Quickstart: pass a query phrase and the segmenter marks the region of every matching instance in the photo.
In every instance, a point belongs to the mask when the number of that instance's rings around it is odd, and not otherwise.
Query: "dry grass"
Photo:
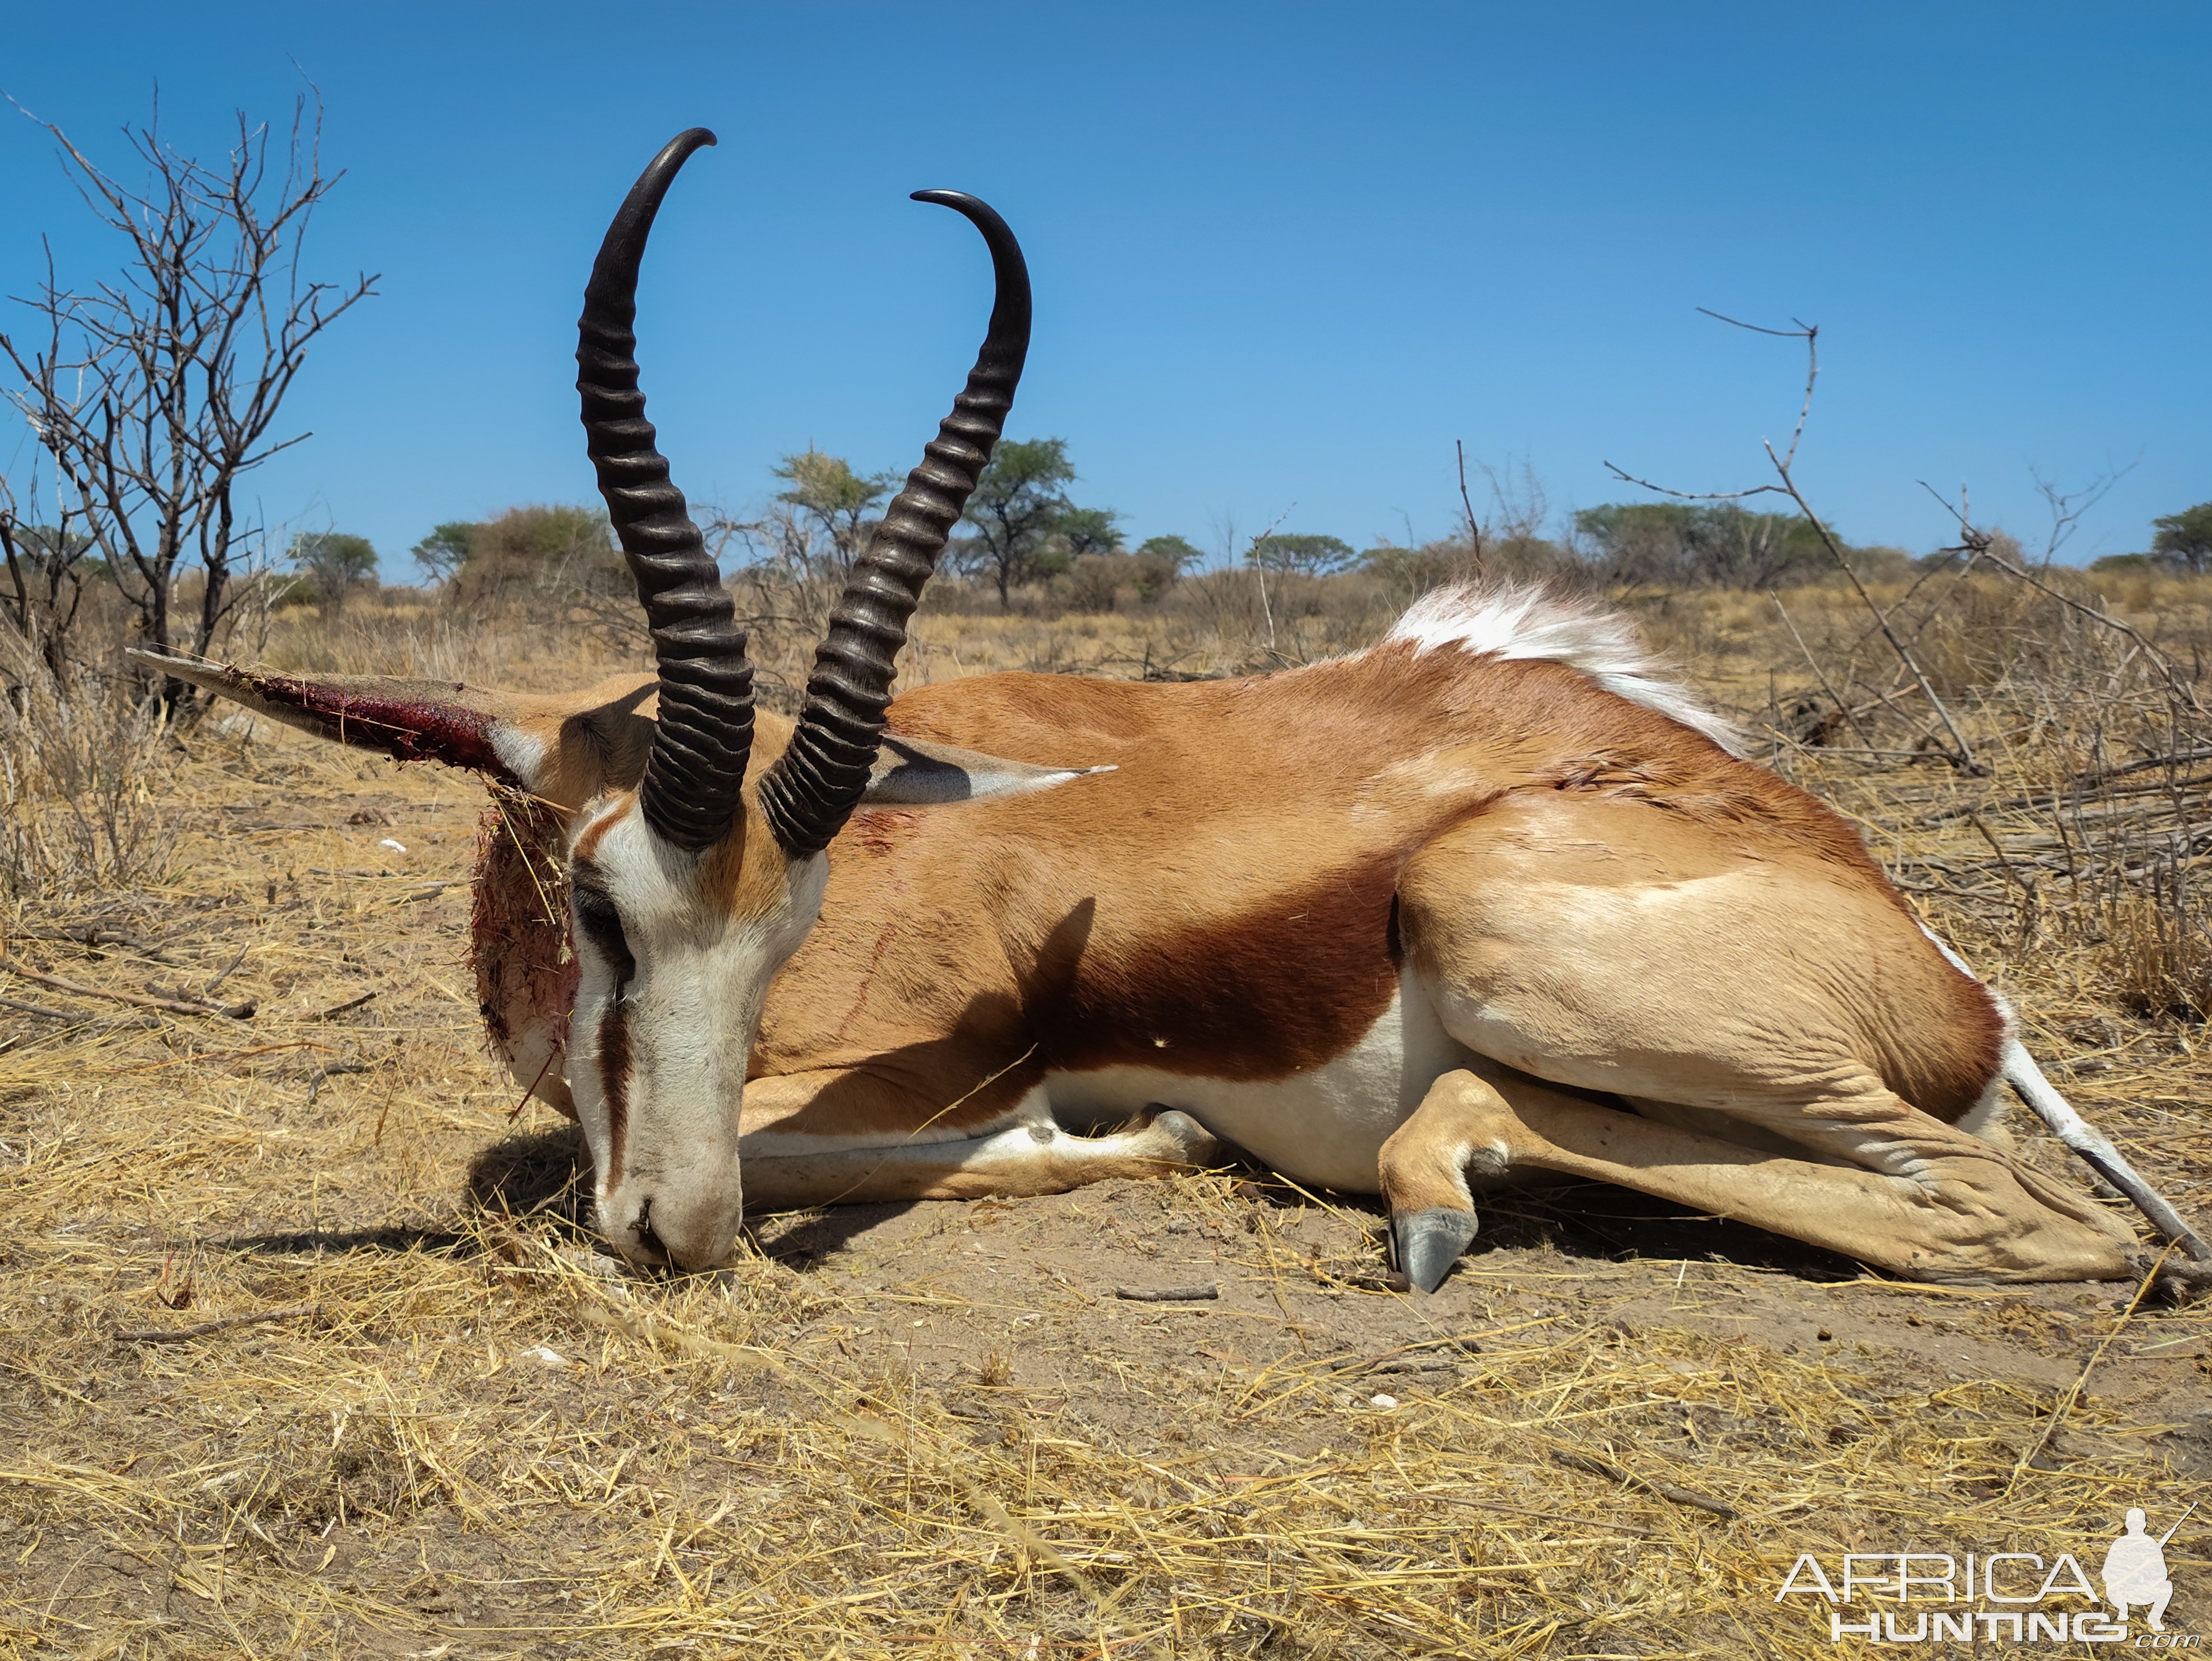
[[[92,897],[103,890],[159,880],[171,867],[178,843],[175,815],[149,786],[160,776],[169,735],[165,712],[133,686],[89,678],[65,691],[33,660],[21,654],[0,667],[15,696],[0,703],[0,894]]]
[[[458,776],[364,761],[296,737],[207,723],[135,770],[182,837],[167,869],[98,886],[19,885],[9,916],[9,956],[87,986],[256,1001],[252,1020],[178,1016],[11,982],[0,1033],[0,1655],[1074,1657],[1139,1655],[1798,1656],[1833,1654],[1822,1604],[1773,1593],[1799,1552],[2021,1550],[2098,1559],[2130,1504],[2162,1526],[2209,1489],[2212,1311],[2126,1305],[2133,1287],[1940,1292],[1890,1284],[1757,1236],[1588,1189],[1501,1208],[1445,1292],[1416,1303],[1380,1284],[1373,1210],[1230,1172],[1018,1202],[884,1208],[760,1220],[755,1255],[729,1274],[663,1281],[612,1275],[573,1224],[574,1144],[485,1060],[462,952],[478,789]],[[2121,642],[1998,638],[2064,626],[1991,590],[1921,624],[1992,776],[1970,778],[1919,751],[1926,709],[1895,699],[1817,747],[1795,742],[1823,713],[1814,677],[1764,596],[1645,600],[1650,623],[1770,742],[1777,763],[1856,817],[1917,904],[2012,995],[2063,1086],[2186,1211],[2212,1218],[2197,901],[2212,765],[2173,762],[2069,792],[2068,781],[2205,745]],[[1265,651],[1246,621],[1173,611],[1086,618],[926,618],[916,666],[934,677],[1008,666],[1205,672]],[[288,617],[270,650],[277,663],[562,685],[611,666],[546,662],[519,631],[359,604],[330,632]],[[1853,703],[1887,697],[1889,670],[1839,597],[1818,589],[1784,596],[1822,672]],[[2206,595],[2176,587],[2119,598],[2201,688]],[[2169,1548],[2183,1632],[2212,1617],[2212,1564],[2193,1522]],[[1218,1302],[1185,1308],[1117,1303],[1115,1283],[1218,1280]],[[1557,1462],[1564,1451],[1717,1503],[1729,1517]],[[302,1313],[167,1343],[118,1336],[280,1310]],[[1366,600],[1305,622],[1316,641],[1372,626]],[[2063,1395],[2117,1330],[2070,1411]]]

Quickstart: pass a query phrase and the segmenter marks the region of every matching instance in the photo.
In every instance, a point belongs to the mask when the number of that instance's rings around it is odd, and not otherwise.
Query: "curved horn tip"
[[[994,224],[1002,230],[1006,228],[1003,218],[988,204],[970,193],[948,189],[927,189],[911,192],[908,199],[951,208],[979,225]]]
[[[968,192],[934,189],[912,192],[912,199],[954,209],[980,230],[990,252],[996,288],[990,322],[966,386],[906,485],[886,509],[875,537],[855,566],[819,648],[793,737],[758,784],[758,800],[778,844],[793,858],[810,857],[827,846],[859,803],[878,747],[896,671],[896,654],[926,581],[1001,431],[1026,356],[1032,300],[1025,259],[1012,232],[995,210]]]
[[[663,198],[681,167],[696,150],[717,143],[710,129],[692,126],[666,143],[638,177],[609,227],[586,286],[577,350],[581,417],[609,517],[642,600],[662,686],[653,745],[640,788],[641,812],[659,837],[680,847],[702,849],[726,834],[736,814],[751,744],[753,699],[744,631],[735,626],[732,603],[647,423],[635,353],[635,300],[641,256]]]
[[[1026,262],[1018,241],[1004,218],[989,204],[970,193],[948,189],[929,189],[911,192],[909,199],[951,208],[966,218],[982,234],[998,273],[1001,291],[994,314],[994,332],[1006,325],[1019,329],[1026,345],[1029,283]],[[1000,310],[1011,300],[1018,312],[1007,314]]]

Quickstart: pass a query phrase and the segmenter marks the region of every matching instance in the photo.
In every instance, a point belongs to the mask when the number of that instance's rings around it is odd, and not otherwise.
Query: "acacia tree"
[[[146,645],[210,651],[238,598],[231,579],[241,558],[265,541],[265,528],[242,513],[237,493],[243,476],[309,435],[276,435],[277,412],[317,335],[373,290],[376,277],[364,273],[343,288],[306,278],[300,259],[311,216],[343,174],[322,170],[320,99],[300,98],[285,140],[239,114],[236,142],[218,164],[203,164],[162,143],[155,118],[127,138],[148,179],[143,189],[126,187],[89,160],[56,124],[42,122],[94,217],[125,238],[129,251],[120,274],[85,291],[62,287],[49,261],[42,289],[27,301],[45,340],[25,348],[0,332],[0,350],[18,382],[6,395],[27,418],[84,534],[135,614],[137,634]],[[179,579],[195,570],[204,578],[192,617],[178,620]]]
[[[775,498],[789,513],[771,516],[784,544],[798,543],[797,556],[809,561],[834,566],[833,575],[843,581],[872,532],[873,514],[902,480],[896,473],[858,474],[846,459],[811,448],[783,457],[772,473],[791,485]]]
[[[1329,575],[1349,569],[1358,559],[1354,550],[1340,538],[1322,534],[1268,532],[1255,538],[1246,553],[1246,562],[1264,570],[1315,576]]]
[[[804,640],[809,648],[821,638],[857,559],[872,538],[883,504],[902,481],[897,473],[860,473],[848,459],[810,447],[781,456],[770,472],[788,487],[776,494],[760,519],[742,521],[716,514],[704,527],[719,561],[725,550],[743,549],[729,581],[739,590],[739,618],[763,648],[760,666],[770,686],[796,701],[796,686],[783,684],[773,662],[772,642]]]
[[[2212,568],[2212,502],[2204,502],[2175,514],[2154,520],[2153,557],[2155,562],[2196,575]]]
[[[1117,523],[1123,515],[1115,510],[1100,508],[1069,508],[1057,516],[1050,533],[1070,558],[1117,554],[1123,545],[1123,538]]]
[[[476,536],[483,528],[479,522],[453,521],[437,524],[431,532],[411,548],[410,555],[433,585],[442,585],[453,580],[470,558]]]
[[[374,585],[378,567],[378,557],[368,538],[327,531],[301,533],[293,539],[289,559],[329,615],[336,615],[353,592]]]
[[[1009,608],[1011,587],[1048,574],[1048,564],[1065,564],[1065,553],[1057,563],[1048,558],[1049,540],[1073,507],[1060,488],[1077,478],[1066,457],[1065,439],[1046,439],[999,443],[962,515],[975,532],[961,551],[963,564],[994,580],[1003,610]]]

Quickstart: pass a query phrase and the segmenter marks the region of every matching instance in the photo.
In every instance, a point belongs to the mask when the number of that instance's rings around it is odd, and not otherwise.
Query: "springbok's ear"
[[[885,733],[862,798],[862,806],[928,806],[1028,793],[1092,774],[1115,770],[1112,766],[1056,770],[1006,759],[979,752]]]
[[[295,677],[199,661],[155,650],[133,648],[127,655],[135,662],[238,703],[273,721],[351,746],[374,749],[402,760],[435,760],[526,784],[514,757],[500,753],[499,728],[512,722],[511,700],[457,683],[370,677]]]
[[[402,761],[434,760],[476,771],[537,794],[558,793],[560,801],[580,801],[608,778],[633,783],[651,734],[652,721],[637,711],[655,689],[652,678],[625,678],[566,698],[510,695],[452,682],[377,677],[295,677],[215,664],[136,648],[128,655],[140,665],[234,701],[272,721],[350,746],[374,750]]]

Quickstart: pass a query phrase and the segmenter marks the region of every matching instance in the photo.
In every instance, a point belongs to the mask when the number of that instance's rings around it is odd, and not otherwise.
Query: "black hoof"
[[[1392,1224],[1400,1269],[1413,1286],[1423,1293],[1434,1292],[1477,1234],[1478,1219],[1474,1210],[1451,1208],[1433,1208],[1395,1216]]]

